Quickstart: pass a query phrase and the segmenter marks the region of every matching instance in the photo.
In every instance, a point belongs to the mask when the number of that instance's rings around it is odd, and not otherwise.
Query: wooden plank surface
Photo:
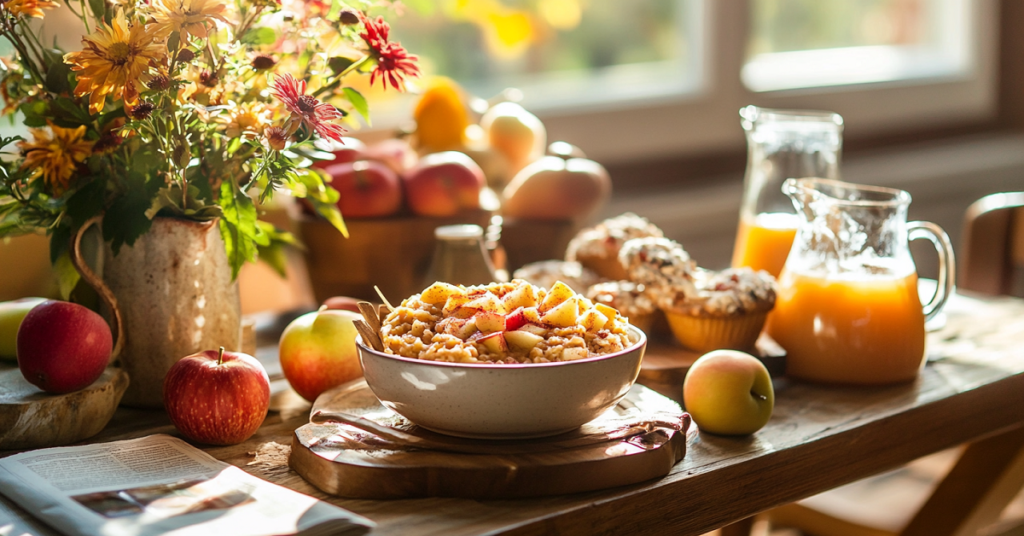
[[[651,533],[658,526],[673,534],[700,534],[751,515],[892,468],[921,456],[1024,424],[1024,301],[1013,299],[974,299],[957,296],[951,303],[946,327],[929,335],[929,363],[915,383],[883,388],[836,388],[776,380],[776,410],[766,428],[749,438],[724,438],[702,434],[690,441],[685,458],[663,479],[611,490],[539,499],[484,501],[440,498],[386,501],[332,499],[317,491],[286,466],[292,431],[308,421],[308,407],[293,399],[280,402],[256,436],[239,446],[206,448],[209,453],[255,475],[329,501],[378,522],[375,534],[607,534],[627,532]],[[119,410],[111,424],[94,441],[112,440],[174,430],[164,414],[137,410]],[[28,515],[0,499],[0,517],[23,519]]]

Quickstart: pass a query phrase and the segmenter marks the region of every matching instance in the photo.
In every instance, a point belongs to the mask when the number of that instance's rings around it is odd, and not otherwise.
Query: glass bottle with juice
[[[748,266],[756,270],[766,270],[774,276],[779,276],[793,241],[799,221],[788,197],[781,192],[782,183],[789,178],[815,177],[839,179],[843,121],[840,115],[829,112],[777,110],[748,106],[740,109],[741,123],[745,131],[748,145],[748,155],[739,225],[732,260],[732,267]]]
[[[815,382],[870,385],[910,381],[916,377],[925,359],[925,321],[939,312],[952,290],[953,252],[947,236],[935,223],[905,221],[910,199],[908,192],[819,179],[787,180],[783,188],[793,199],[801,220],[794,244],[781,275],[775,308],[770,316],[766,330],[787,352],[787,375]],[[918,294],[916,269],[909,250],[908,240],[924,237],[935,243],[941,263],[936,295],[923,308]]]

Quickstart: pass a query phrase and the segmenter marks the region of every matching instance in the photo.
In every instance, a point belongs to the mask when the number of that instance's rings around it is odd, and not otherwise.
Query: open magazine
[[[73,536],[155,535],[160,534],[189,535],[229,534],[250,536],[296,534],[309,535],[328,534],[359,535],[368,531],[374,524],[365,518],[311,497],[265,481],[218,460],[178,439],[165,435],[152,435],[145,438],[82,446],[53,448],[27,452],[0,459],[0,492],[60,532]]]

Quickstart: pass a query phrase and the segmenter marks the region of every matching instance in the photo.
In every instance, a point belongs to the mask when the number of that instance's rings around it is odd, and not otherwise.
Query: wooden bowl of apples
[[[458,224],[476,224],[486,229],[497,206],[497,197],[486,188],[482,171],[467,155],[453,151],[437,153],[418,158],[413,150],[401,140],[394,140],[368,147],[358,139],[346,138],[343,145],[334,147],[335,160],[315,164],[332,178],[331,184],[341,195],[338,203],[351,236],[344,238],[329,222],[306,213],[298,221],[298,231],[306,247],[306,261],[315,298],[321,302],[331,296],[342,295],[377,300],[375,285],[387,296],[408,296],[421,288],[434,250],[434,231],[438,226]]]

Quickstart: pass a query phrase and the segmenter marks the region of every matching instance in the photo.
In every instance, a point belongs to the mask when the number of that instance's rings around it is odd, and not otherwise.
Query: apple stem
[[[759,400],[766,401],[767,397],[763,395],[751,391],[750,394],[756,398],[761,399]]]
[[[319,307],[317,312],[323,312],[323,311],[328,309],[328,306],[325,304]]]
[[[225,349],[222,345],[219,349],[218,360],[218,365],[222,365],[223,363],[223,357],[225,350]]]

